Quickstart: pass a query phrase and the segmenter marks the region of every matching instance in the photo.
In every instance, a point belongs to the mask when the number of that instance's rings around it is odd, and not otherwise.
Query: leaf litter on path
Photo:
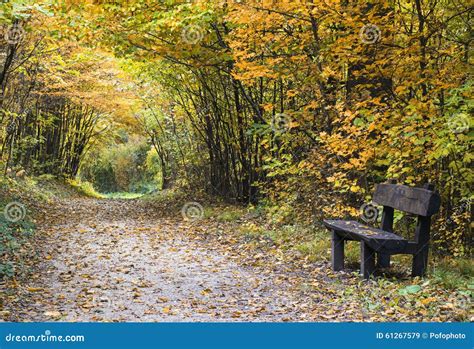
[[[282,321],[286,319],[299,320],[301,315],[294,306],[296,301],[292,293],[277,285],[270,275],[259,274],[254,270],[240,266],[221,253],[189,237],[177,217],[162,217],[152,210],[147,211],[133,201],[112,200],[76,199],[62,202],[54,220],[45,219],[39,226],[39,233],[47,236],[44,247],[45,258],[37,268],[39,273],[24,290],[28,302],[12,309],[11,320],[18,321],[255,321]]]

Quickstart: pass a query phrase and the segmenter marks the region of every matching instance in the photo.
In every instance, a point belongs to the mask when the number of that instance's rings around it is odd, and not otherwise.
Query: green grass
[[[301,243],[296,246],[297,250],[305,256],[308,257],[308,261],[315,262],[321,260],[328,260],[330,257],[330,242],[328,239],[322,238],[315,238]]]
[[[221,221],[222,222],[233,222],[238,220],[242,217],[244,213],[241,209],[237,208],[233,210],[227,210],[221,213],[217,216],[217,220]]]
[[[104,195],[96,191],[93,186],[90,182],[85,182],[78,180],[67,180],[68,184],[80,194],[86,196],[96,198],[104,198]]]
[[[144,194],[141,198],[141,200],[145,201],[149,201],[158,203],[175,202],[181,200],[184,195],[183,193],[177,190],[171,189],[166,189],[164,190],[157,190],[147,194]]]
[[[101,199],[135,199],[143,197],[145,194],[140,193],[124,192],[102,193],[96,191],[93,185],[89,182],[82,181],[78,180],[69,180],[68,184],[73,188],[80,194],[89,197]]]
[[[296,249],[299,251],[312,262],[323,260],[330,260],[331,256],[331,240],[329,232],[325,231],[315,230],[311,239],[300,237],[300,240],[304,240],[304,241],[296,245]],[[348,265],[354,265],[359,262],[360,252],[359,243],[348,241],[345,246],[345,260]]]
[[[222,206],[206,205],[204,201],[201,203],[204,208],[204,218],[209,218],[214,219],[220,222],[230,223],[239,221],[245,214],[251,212],[248,208],[240,206]]]
[[[474,264],[472,259],[464,258],[451,259],[445,258],[444,259],[433,261],[433,266],[429,276],[434,282],[439,284],[444,288],[453,290],[460,289],[468,289],[474,292]]]
[[[113,193],[100,194],[105,198],[110,199],[135,199],[140,198],[145,195],[141,193],[121,192],[115,192]]]

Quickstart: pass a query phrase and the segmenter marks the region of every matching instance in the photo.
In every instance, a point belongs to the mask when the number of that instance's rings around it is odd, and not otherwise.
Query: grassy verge
[[[29,269],[28,262],[32,260],[35,255],[35,250],[33,241],[35,228],[33,218],[36,206],[27,204],[38,200],[45,201],[49,199],[48,195],[42,194],[36,187],[36,182],[29,179],[22,180],[21,183],[8,178],[0,177],[0,281],[16,278],[20,278],[27,274]],[[8,206],[12,209],[7,211]]]
[[[0,217],[0,280],[7,278],[21,277],[27,273],[28,269],[28,263],[35,254],[31,241],[34,235],[35,225],[28,216],[17,222],[11,222],[2,214]],[[0,207],[5,207],[8,203],[4,202],[0,202]]]
[[[91,183],[78,180],[67,180],[68,183],[78,194],[89,197],[101,199],[106,197],[102,194],[97,192]]]
[[[69,180],[68,183],[75,190],[80,194],[89,197],[101,199],[116,199],[131,200],[149,196],[154,196],[150,194],[128,192],[124,192],[102,193],[98,192],[90,182],[83,181],[77,180]]]
[[[105,198],[110,199],[116,199],[131,200],[140,198],[146,194],[137,193],[125,192],[116,192],[112,193],[102,194]]]
[[[43,208],[59,198],[65,198],[78,197],[91,194],[86,190],[49,175],[43,175],[32,178],[28,177],[16,180],[11,178],[0,176],[0,281],[21,279],[27,275],[38,254],[36,250],[35,219],[39,215]],[[11,217],[7,216],[4,211],[7,206],[13,202],[17,208],[16,213],[21,213],[21,219],[12,221]]]

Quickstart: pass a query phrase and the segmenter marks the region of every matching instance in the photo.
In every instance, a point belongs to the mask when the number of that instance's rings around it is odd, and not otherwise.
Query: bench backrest
[[[431,216],[435,214],[439,211],[441,202],[440,196],[434,189],[434,185],[427,184],[422,188],[409,187],[404,185],[397,185],[395,180],[389,180],[388,183],[379,184],[376,188],[373,198],[374,202],[383,206],[383,210],[381,222],[381,229],[387,231],[393,232],[394,214],[394,209],[405,212],[418,215],[417,225],[414,238],[416,245],[422,247],[428,245],[430,238],[430,228]]]
[[[441,200],[439,194],[434,191],[434,187],[428,185],[423,188],[418,188],[388,183],[384,183],[377,186],[373,197],[374,202],[385,207],[390,207],[400,211],[425,217],[429,217],[439,212]]]

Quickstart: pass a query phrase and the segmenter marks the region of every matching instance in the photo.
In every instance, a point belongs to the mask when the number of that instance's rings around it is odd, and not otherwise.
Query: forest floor
[[[37,218],[37,244],[41,254],[29,278],[21,284],[9,283],[1,315],[5,321],[427,321],[469,320],[468,297],[456,291],[441,289],[428,280],[404,278],[363,281],[352,271],[333,273],[327,261],[311,262],[290,251],[282,249],[270,239],[264,237],[251,239],[239,233],[235,223],[222,222],[210,217],[194,222],[182,219],[179,204],[159,203],[143,200],[100,199],[77,197],[57,200],[43,208],[42,215]]]

